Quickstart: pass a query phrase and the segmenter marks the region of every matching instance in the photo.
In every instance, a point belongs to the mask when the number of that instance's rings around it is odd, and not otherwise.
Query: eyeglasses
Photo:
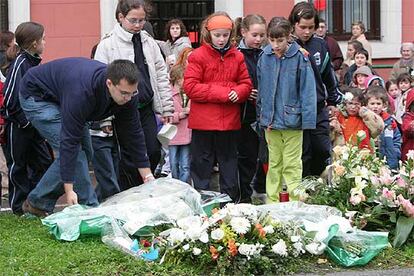
[[[137,95],[138,95],[139,91],[137,90],[131,93],[126,91],[120,91],[121,96],[125,97],[123,98],[127,97],[131,97],[131,98]]]
[[[143,19],[134,19],[136,18],[131,19],[126,17],[125,18],[130,24],[135,25],[142,25],[146,23],[146,19],[145,18]]]

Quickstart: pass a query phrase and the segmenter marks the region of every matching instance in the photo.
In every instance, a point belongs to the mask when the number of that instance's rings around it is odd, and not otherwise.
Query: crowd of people
[[[95,206],[110,196],[134,186],[154,180],[155,176],[170,176],[192,185],[199,190],[210,190],[213,169],[218,167],[220,191],[229,195],[234,202],[251,202],[253,193],[266,194],[266,203],[277,202],[280,191],[287,190],[293,200],[301,199],[293,192],[303,177],[322,174],[329,162],[333,146],[353,143],[385,159],[391,169],[398,169],[399,163],[414,146],[414,95],[411,91],[414,72],[414,43],[402,43],[401,58],[394,66],[386,83],[372,68],[372,49],[364,34],[366,29],[361,21],[353,23],[345,59],[336,41],[327,34],[327,22],[320,18],[313,5],[306,2],[296,3],[288,18],[273,17],[268,24],[262,15],[251,14],[233,21],[226,12],[215,12],[203,20],[200,29],[200,46],[194,50],[181,19],[170,20],[166,26],[166,41],[153,39],[151,25],[147,21],[148,5],[143,0],[119,0],[115,13],[117,22],[112,30],[92,50],[91,58],[68,58],[55,60],[41,65],[41,56],[45,49],[45,28],[40,24],[31,21],[20,24],[14,33],[4,31],[0,36],[0,53],[2,104],[1,140],[9,171],[9,202],[14,214],[31,213],[42,217],[52,212],[59,197],[65,195],[67,203]],[[160,129],[175,124],[177,132],[167,143],[159,138]],[[97,183],[94,189],[88,170],[89,166],[93,168]]]

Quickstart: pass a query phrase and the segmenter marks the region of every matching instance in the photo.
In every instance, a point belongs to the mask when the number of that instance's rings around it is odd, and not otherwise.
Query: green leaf
[[[403,245],[406,241],[412,230],[414,225],[414,218],[410,218],[400,215],[397,221],[396,230],[396,234],[393,242],[393,246],[395,247],[399,247]]]
[[[396,217],[396,213],[394,212],[393,213],[392,212],[390,216],[390,220],[392,223],[396,223],[397,221]]]

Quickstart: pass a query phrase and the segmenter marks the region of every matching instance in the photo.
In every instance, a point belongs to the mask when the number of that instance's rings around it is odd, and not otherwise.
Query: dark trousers
[[[240,202],[247,203],[251,202],[251,198],[252,192],[251,183],[256,172],[258,152],[259,142],[257,133],[253,129],[249,123],[242,124],[240,132],[240,137],[238,147],[238,165],[240,186],[241,194],[241,198]]]
[[[237,150],[239,131],[210,131],[192,130],[191,155],[191,164],[190,168],[191,174],[195,188],[201,190],[208,190],[210,185],[210,181],[215,158],[217,159],[219,166],[219,178],[220,192],[223,193],[228,194],[235,203],[240,202],[240,190],[237,163]]]
[[[303,134],[303,152],[302,156],[303,168],[303,177],[310,176],[310,175],[319,176],[325,169],[328,164],[331,148],[331,143],[329,135],[329,120],[327,108],[325,107],[322,111],[317,114],[317,122],[316,129],[312,130],[305,130]]]
[[[265,172],[265,166],[268,167],[269,160],[269,156],[267,143],[265,138],[264,129],[260,127],[258,136],[259,140],[259,143],[258,158],[255,177],[253,183],[253,187],[257,193],[266,193],[266,180],[267,168]]]
[[[92,160],[96,179],[98,184],[95,189],[99,202],[115,194],[120,192],[120,188],[118,182],[118,171],[119,157],[117,144],[113,137],[107,137],[91,136],[92,140],[92,144],[94,152]]]
[[[9,122],[6,126],[7,141],[5,151],[8,169],[9,183],[9,204],[15,214],[23,214],[22,205],[30,192],[34,189],[41,178],[53,161],[48,147],[45,141],[34,127],[30,126],[26,128],[19,128],[14,122]]]
[[[160,160],[161,156],[161,145],[157,138],[158,129],[157,128],[157,123],[154,112],[152,109],[152,105],[149,104],[139,110],[140,114],[140,119],[143,130],[144,131],[146,148],[150,163],[152,174],[154,172]],[[121,155],[121,160],[119,166],[119,183],[121,191],[128,189],[132,187],[137,186],[143,183],[142,179],[138,172],[138,168],[132,168],[125,165],[123,161]]]

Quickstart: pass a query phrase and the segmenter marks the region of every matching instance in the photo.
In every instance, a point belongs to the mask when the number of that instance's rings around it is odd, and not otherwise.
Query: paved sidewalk
[[[383,270],[362,270],[360,271],[354,270],[338,272],[333,272],[317,274],[312,273],[310,274],[296,274],[294,275],[301,276],[313,276],[317,275],[332,276],[413,276],[414,274],[414,268],[409,268],[405,269],[397,268],[399,269]],[[413,262],[414,264],[414,259]]]

